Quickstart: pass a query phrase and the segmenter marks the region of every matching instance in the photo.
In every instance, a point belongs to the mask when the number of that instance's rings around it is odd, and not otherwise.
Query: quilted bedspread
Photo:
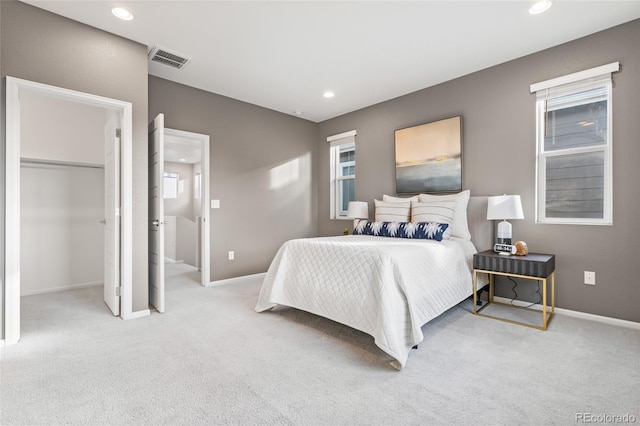
[[[472,294],[472,258],[476,250],[471,242],[456,238],[441,241],[404,239],[359,235],[297,239],[284,243],[275,256],[265,277],[255,310],[261,312],[282,304],[325,317],[374,336],[376,345],[395,359],[392,365],[399,369],[405,366],[411,348],[423,340],[422,325],[436,317]]]

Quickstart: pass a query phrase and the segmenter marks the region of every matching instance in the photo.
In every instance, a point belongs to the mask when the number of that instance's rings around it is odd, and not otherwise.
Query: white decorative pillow
[[[419,194],[419,202],[446,201],[456,201],[456,206],[452,226],[452,236],[462,238],[468,240],[472,239],[469,231],[467,219],[467,207],[470,195],[469,189],[456,194],[441,195]]]
[[[421,203],[417,201],[411,201],[411,222],[431,222],[442,223],[451,225],[453,223],[457,202],[452,200],[441,200]]]
[[[408,222],[410,217],[410,210],[411,204],[409,201],[403,202],[386,202],[375,199],[375,222]]]
[[[403,202],[410,201],[408,202],[415,201],[419,201],[418,196],[419,195],[417,195],[410,197],[405,198],[403,197],[397,197],[391,196],[384,194],[383,196],[383,200],[381,201],[388,202]]]

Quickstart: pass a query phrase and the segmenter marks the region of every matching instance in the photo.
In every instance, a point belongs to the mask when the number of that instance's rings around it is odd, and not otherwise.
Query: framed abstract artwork
[[[409,194],[433,192],[450,192],[462,190],[462,116],[456,116],[450,118],[406,128],[395,131],[395,150],[396,194]]]

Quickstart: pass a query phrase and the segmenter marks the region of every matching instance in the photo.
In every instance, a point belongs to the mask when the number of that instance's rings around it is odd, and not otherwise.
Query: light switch
[[[211,208],[214,209],[219,209],[220,207],[220,200],[211,200]]]

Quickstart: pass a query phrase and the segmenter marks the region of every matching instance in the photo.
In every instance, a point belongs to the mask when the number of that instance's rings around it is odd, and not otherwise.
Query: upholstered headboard
[[[487,208],[488,196],[471,196],[467,208],[467,218],[470,234],[471,232],[471,240],[475,246],[478,252],[491,249],[493,245],[493,225],[492,221],[487,220]]]

